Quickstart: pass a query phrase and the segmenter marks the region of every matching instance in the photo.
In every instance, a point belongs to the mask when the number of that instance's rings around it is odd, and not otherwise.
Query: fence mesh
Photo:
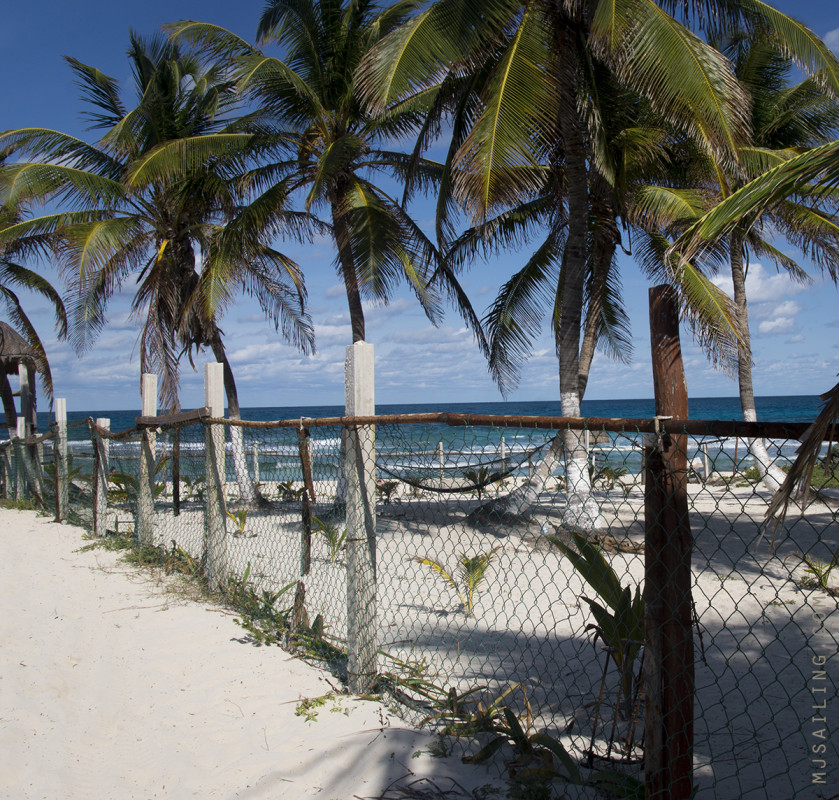
[[[638,430],[552,430],[526,425],[447,425],[440,422],[381,422],[373,426],[258,424],[207,421],[110,435],[92,425],[89,440],[70,442],[70,518],[107,535],[139,535],[139,519],[151,519],[150,538],[138,544],[204,573],[213,561],[217,587],[247,611],[255,637],[267,634],[326,659],[341,676],[364,669],[364,655],[352,651],[359,628],[369,627],[378,686],[390,692],[413,722],[432,721],[449,733],[468,734],[467,753],[488,755],[498,741],[516,745],[520,761],[543,730],[570,755],[573,768],[618,769],[643,780],[654,734],[647,730],[651,699],[644,691],[645,649],[645,606],[656,601],[644,592],[650,510],[644,449],[658,446]],[[694,658],[670,679],[677,686],[693,672],[693,781],[701,798],[820,798],[839,768],[835,741],[830,741],[839,676],[837,594],[831,570],[839,565],[839,524],[831,491],[839,482],[829,451],[816,471],[816,500],[773,532],[763,524],[771,493],[745,439],[684,433],[687,463],[685,482],[691,544],[688,630]],[[26,493],[24,458],[38,455],[17,443],[3,447],[4,492],[10,498]],[[217,486],[208,470],[207,432],[224,428],[223,480]],[[43,503],[55,503],[53,439],[43,445]],[[766,440],[772,461],[782,467],[794,459],[796,440]],[[96,513],[96,469],[107,474],[107,496]],[[207,493],[219,492],[224,506],[214,513]],[[359,483],[351,476],[375,465]],[[375,584],[354,587],[367,574]],[[143,469],[144,445],[153,460]]]

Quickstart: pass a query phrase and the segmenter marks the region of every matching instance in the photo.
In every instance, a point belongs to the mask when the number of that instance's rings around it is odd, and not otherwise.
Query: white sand
[[[485,772],[450,759],[411,758],[431,741],[373,703],[329,700],[312,723],[293,714],[300,698],[324,696],[337,681],[278,650],[241,643],[246,634],[221,610],[179,600],[102,550],[78,555],[80,531],[43,522],[32,515],[0,511],[0,541],[4,547],[0,576],[5,605],[0,700],[0,752],[6,754],[0,797],[310,797],[334,798],[375,797],[400,776],[454,775],[466,788],[491,782]],[[797,551],[828,559],[839,545],[836,510],[814,505],[803,519],[792,514],[772,555],[758,533],[767,498],[751,489],[691,486],[691,521],[695,539],[693,596],[703,638],[697,642],[695,779],[704,800],[786,800],[811,787],[814,701],[813,658],[823,658],[831,711],[827,730],[830,781],[839,773],[839,731],[833,709],[839,685],[839,615],[836,598],[797,585],[803,574]],[[564,558],[537,543],[541,521],[558,519],[562,509],[549,497],[529,530],[474,528],[465,518],[476,499],[445,504],[406,498],[381,510],[378,526],[379,642],[392,655],[424,662],[429,680],[464,691],[480,684],[495,694],[515,680],[525,682],[537,727],[546,726],[578,756],[589,745],[591,701],[597,696],[603,661],[584,629],[592,617],[580,597],[590,591]],[[253,585],[275,591],[299,577],[300,527],[297,504],[283,504],[271,513],[255,512],[248,517],[246,536],[235,536],[231,522],[228,554],[231,573],[240,576],[249,565]],[[346,627],[344,559],[332,564],[321,536],[314,536],[311,572],[305,579],[308,614],[322,613],[330,636],[340,639]],[[455,593],[430,570],[409,560],[415,554],[436,558],[454,570],[460,553],[480,553],[498,549],[471,618],[464,617]],[[643,494],[637,486],[627,496],[618,488],[602,498],[612,534],[642,539]],[[173,540],[198,557],[202,547],[201,514],[187,503],[180,518],[158,511],[156,541],[167,548]],[[608,556],[624,585],[638,586],[643,580],[643,555],[618,553]]]
[[[447,775],[467,789],[493,782],[483,769],[462,766],[457,758],[412,757],[433,742],[430,734],[413,730],[379,704],[346,697],[326,700],[313,722],[295,714],[301,698],[316,698],[331,692],[338,681],[278,649],[250,645],[228,611],[166,591],[171,581],[122,564],[117,554],[101,551],[77,552],[85,543],[80,529],[52,523],[34,513],[0,510],[0,584],[3,600],[0,637],[0,797],[9,799],[172,798],[321,798],[325,800],[376,797],[396,780],[432,779],[441,787],[451,786]]]

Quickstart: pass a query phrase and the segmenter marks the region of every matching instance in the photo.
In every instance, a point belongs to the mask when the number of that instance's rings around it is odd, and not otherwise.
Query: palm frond
[[[766,511],[765,518],[775,531],[784,522],[789,506],[795,497],[803,497],[803,507],[807,504],[807,493],[811,484],[813,471],[825,441],[832,443],[836,442],[836,425],[839,418],[839,382],[820,397],[824,405],[816,418],[801,438],[801,443],[797,451],[797,456],[789,470],[781,486],[773,497]],[[772,546],[775,538],[773,533]]]
[[[733,73],[727,59],[678,22],[652,0],[632,0],[624,3],[598,3],[592,20],[590,41],[595,52],[613,63],[620,78],[649,99],[656,111],[673,124],[687,129],[724,163],[735,164],[737,148],[745,142],[748,126],[748,98]]]
[[[686,230],[684,234],[674,243],[674,251],[678,250],[684,259],[691,259],[711,242],[718,240],[740,225],[749,226],[762,213],[788,196],[795,196],[800,187],[810,184],[833,186],[839,185],[839,140],[814,148],[775,167],[733,193]]]
[[[540,166],[550,151],[555,127],[557,97],[554,85],[548,78],[550,54],[545,20],[535,6],[530,6],[523,16],[482,92],[484,109],[454,158],[454,193],[476,221],[481,221],[492,208],[527,199],[544,183]]]
[[[506,393],[517,386],[523,364],[531,354],[533,343],[544,321],[547,308],[553,299],[559,278],[559,259],[562,245],[555,235],[549,235],[531,256],[526,264],[502,286],[495,300],[483,318],[483,325],[486,331],[490,348],[489,370],[502,392]]]

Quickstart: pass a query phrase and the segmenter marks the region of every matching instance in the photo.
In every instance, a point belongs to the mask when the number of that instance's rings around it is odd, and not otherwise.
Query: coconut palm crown
[[[184,164],[205,161],[228,149],[246,153],[255,145],[261,148],[260,181],[280,183],[299,197],[308,213],[322,212],[336,251],[336,269],[346,289],[353,343],[366,339],[364,300],[386,303],[402,280],[414,291],[430,321],[437,323],[441,314],[440,286],[448,293],[483,345],[478,321],[452,273],[441,263],[433,243],[387,187],[397,187],[411,167],[416,185],[427,187],[439,173],[439,165],[425,159],[413,163],[407,154],[393,149],[393,142],[415,130],[437,88],[406,99],[382,115],[371,115],[357,98],[356,74],[362,59],[377,40],[400,27],[417,7],[417,2],[398,2],[389,6],[366,0],[295,0],[266,4],[257,33],[260,44],[278,48],[282,57],[271,56],[223,29],[205,23],[183,22],[169,27],[176,40],[186,39],[200,46],[212,59],[233,62],[239,89],[273,126],[273,136],[217,139],[215,150],[196,141],[191,151],[172,148],[140,171],[145,174],[183,170]]]
[[[97,69],[68,57],[81,89],[91,127],[104,133],[95,145],[49,129],[29,128],[1,133],[0,145],[37,160],[7,165],[0,174],[5,200],[14,203],[54,202],[62,208],[58,213],[38,217],[0,232],[0,245],[23,235],[49,237],[72,289],[68,300],[72,333],[78,350],[85,350],[105,325],[107,303],[128,279],[138,282],[131,310],[142,322],[140,341],[141,371],[162,372],[161,399],[165,407],[177,409],[178,365],[180,355],[196,347],[210,347],[225,367],[229,406],[238,413],[238,403],[217,320],[238,287],[252,295],[286,338],[308,353],[313,348],[312,331],[304,308],[305,290],[299,267],[268,244],[279,229],[302,230],[277,194],[262,206],[258,222],[251,215],[244,225],[241,210],[252,188],[240,163],[222,162],[173,177],[140,180],[133,178],[137,164],[168,142],[241,130],[252,121],[232,116],[237,107],[234,87],[221,67],[205,68],[194,56],[160,36],[146,40],[132,33],[128,53],[135,83],[136,105],[130,109],[117,82]]]

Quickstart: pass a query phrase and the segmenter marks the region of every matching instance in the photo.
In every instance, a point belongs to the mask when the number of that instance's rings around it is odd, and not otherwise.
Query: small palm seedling
[[[346,540],[347,535],[347,531],[339,529],[334,523],[323,521],[314,516],[312,519],[317,531],[321,534],[327,547],[328,552],[332,563],[336,563]]]
[[[444,722],[441,734],[471,738],[478,734],[492,734],[477,754],[463,758],[464,763],[480,763],[486,761],[505,744],[510,744],[516,752],[515,777],[519,783],[545,782],[559,775],[572,784],[582,785],[583,781],[579,769],[561,742],[543,732],[536,732],[533,727],[533,716],[525,688],[520,682],[509,686],[494,699],[479,686],[459,695],[454,687],[449,689],[442,709],[427,719]],[[519,688],[523,694],[524,713],[521,720],[507,703],[507,698]],[[554,756],[564,768],[564,774],[555,770]]]
[[[464,470],[463,475],[473,484],[474,492],[476,490],[479,502],[482,499],[485,488],[490,484],[500,481],[502,477],[500,473],[492,472],[485,466],[481,466],[475,469]]]
[[[294,481],[289,480],[287,481],[278,482],[278,499],[283,502],[293,502],[300,499],[306,487],[295,488]]]
[[[605,466],[598,469],[590,468],[591,480],[593,485],[601,485],[607,490],[612,489],[616,484],[620,484],[621,477],[627,474],[627,469],[622,467],[617,467]],[[625,492],[628,492],[628,487],[623,487]]]
[[[587,597],[581,597],[589,606],[597,623],[586,626],[586,630],[595,630],[595,641],[599,636],[619,670],[621,678],[620,684],[626,713],[630,713],[633,690],[633,666],[644,640],[644,602],[638,586],[633,595],[629,587],[622,587],[613,567],[607,562],[598,548],[579,533],[572,534],[576,550],[563,542],[557,536],[546,536],[548,540],[567,557],[583,578],[604,602],[605,606]]]
[[[815,588],[820,589],[830,594],[839,594],[839,589],[834,589],[828,585],[829,578],[834,569],[839,566],[839,550],[838,548],[831,560],[827,562],[807,554],[796,553],[792,554],[805,564],[804,571],[808,575],[799,582],[803,588]]]
[[[233,533],[234,537],[241,537],[245,536],[248,514],[248,510],[246,509],[235,511],[227,511],[227,517],[231,519],[236,527],[236,531]]]
[[[92,474],[83,472],[81,466],[76,466],[74,462],[74,457],[71,452],[67,458],[67,479],[71,496],[90,493],[92,484]],[[44,471],[54,484],[57,479],[57,470],[55,462],[47,462],[44,466]]]
[[[139,500],[140,488],[139,478],[131,473],[117,471],[111,473],[107,478],[112,487],[108,493],[109,500],[118,503],[124,503],[135,508]],[[170,458],[166,457],[157,461],[154,471],[155,478],[163,472],[165,480],[155,481],[153,491],[153,498],[157,500],[166,490],[165,475],[165,468]]]
[[[399,485],[399,481],[385,481],[377,481],[376,488],[376,492],[385,504],[390,504],[394,493]]]
[[[419,556],[411,557],[411,561],[427,566],[440,575],[446,583],[456,591],[461,602],[466,617],[472,617],[475,599],[486,576],[487,571],[499,547],[474,556],[468,556],[464,553],[459,554],[459,564],[456,578],[442,564],[429,558]]]
[[[183,476],[181,479],[184,484],[186,492],[186,499],[189,500],[195,499],[199,500],[203,500],[204,494],[204,488],[205,476],[201,475],[192,480],[187,476]]]

